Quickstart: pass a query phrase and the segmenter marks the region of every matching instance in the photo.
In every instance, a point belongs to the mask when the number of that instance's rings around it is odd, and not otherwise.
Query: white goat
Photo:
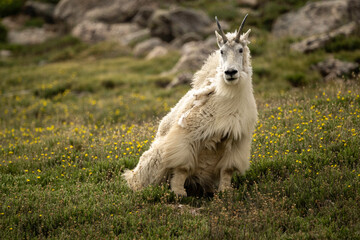
[[[231,179],[234,172],[244,173],[249,167],[249,160],[252,135],[257,121],[257,109],[252,86],[252,71],[248,38],[250,30],[241,35],[241,30],[246,19],[246,16],[237,32],[224,34],[218,21],[219,33],[215,31],[219,50],[210,55],[201,69],[195,74],[192,84],[192,88],[162,120],[155,139],[150,148],[141,157],[138,164],[134,170],[127,170],[123,175],[132,190],[139,190],[151,184],[159,184],[169,180],[171,188],[176,195],[186,196],[188,187],[201,186],[201,192],[213,192],[217,190],[222,191],[231,187]]]

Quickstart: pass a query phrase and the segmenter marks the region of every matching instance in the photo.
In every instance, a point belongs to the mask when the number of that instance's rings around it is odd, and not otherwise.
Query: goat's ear
[[[250,42],[248,39],[249,35],[251,31],[251,30],[250,28],[247,32],[241,35],[241,41],[247,44],[251,43]]]
[[[224,43],[224,42],[222,37],[216,30],[215,32],[217,43],[220,49],[223,45]]]

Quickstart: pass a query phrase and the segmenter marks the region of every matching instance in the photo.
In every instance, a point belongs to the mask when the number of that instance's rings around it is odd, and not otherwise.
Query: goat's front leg
[[[219,191],[223,191],[227,189],[231,188],[231,179],[234,172],[237,171],[243,174],[249,167],[249,162],[251,142],[251,138],[247,135],[243,135],[241,139],[234,141],[230,141],[227,143],[225,153],[219,165],[220,176],[219,187]]]
[[[218,190],[220,191],[224,191],[231,188],[231,179],[234,171],[231,169],[222,169],[220,172],[220,179],[219,186]]]
[[[170,182],[171,190],[178,196],[188,196],[184,187],[185,181],[188,176],[186,170],[179,169],[175,169],[173,173],[173,176]]]

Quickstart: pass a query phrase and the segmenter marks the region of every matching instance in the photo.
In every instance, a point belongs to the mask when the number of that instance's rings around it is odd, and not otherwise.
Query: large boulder
[[[185,84],[190,83],[191,79],[192,79],[193,73],[200,69],[211,52],[212,53],[216,48],[215,37],[211,37],[205,41],[189,42],[185,44],[181,49],[182,56],[171,70],[166,72],[162,73],[162,75],[176,75],[174,79],[169,84],[167,87],[170,88],[176,86],[180,84]]]
[[[111,40],[119,42],[125,45],[129,43],[127,38],[131,35],[142,30],[138,25],[131,23],[108,24],[100,22],[84,21],[77,25],[72,31],[72,35],[77,37],[84,41],[93,43],[106,40]]]
[[[130,1],[126,0],[100,1],[96,0],[61,0],[57,5],[54,14],[56,18],[61,21],[65,21],[68,25],[73,26],[85,20],[98,21],[109,23],[115,23],[127,21],[135,16],[138,11],[138,7],[148,2],[148,0],[134,0]]]
[[[181,52],[182,56],[176,64],[168,73],[171,74],[175,74],[181,72],[194,72],[200,69],[204,62],[207,58],[211,52],[215,51],[215,46],[211,46],[205,42],[201,41],[197,42],[191,42],[187,43],[182,47]]]
[[[359,64],[357,63],[347,62],[332,58],[329,58],[312,66],[312,69],[319,71],[322,76],[323,76],[325,80],[331,80],[337,78],[339,78],[345,75],[348,75],[355,71],[359,71]]]
[[[54,16],[56,19],[62,22],[66,22],[68,25],[73,26],[83,21],[84,19],[85,14],[90,10],[97,7],[102,7],[106,1],[90,0],[61,0],[57,5],[55,9]]]
[[[175,38],[179,37],[187,33],[192,32],[197,33],[201,35],[207,33],[210,26],[212,22],[208,16],[204,12],[200,11],[193,10],[180,8],[176,8],[171,10],[158,10],[154,12],[151,18],[149,25],[151,32],[152,36],[158,37],[165,41],[169,42]]]
[[[333,0],[327,1],[310,2],[297,11],[287,13],[279,17],[274,23],[272,32],[274,36],[279,37],[287,36],[298,37],[305,37],[328,32],[337,28],[346,23],[352,21],[354,16],[358,16],[360,8],[359,6],[356,10],[359,1],[347,0]]]

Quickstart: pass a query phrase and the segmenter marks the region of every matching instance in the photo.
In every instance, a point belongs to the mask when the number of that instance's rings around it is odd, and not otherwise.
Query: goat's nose
[[[231,76],[235,75],[238,71],[234,69],[229,69],[225,71],[225,74]]]

